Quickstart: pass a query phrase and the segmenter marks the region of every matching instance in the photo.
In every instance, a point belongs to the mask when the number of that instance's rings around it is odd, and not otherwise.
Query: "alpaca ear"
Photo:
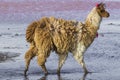
[[[106,8],[106,4],[104,3],[101,5],[105,8]]]
[[[98,4],[97,2],[96,7],[105,6],[105,4],[101,2],[101,3]]]
[[[97,7],[99,7],[101,5],[97,3],[96,6]]]

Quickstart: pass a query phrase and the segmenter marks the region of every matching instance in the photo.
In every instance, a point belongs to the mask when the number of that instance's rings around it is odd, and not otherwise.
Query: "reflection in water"
[[[47,75],[45,75],[41,78],[37,80],[47,80]]]
[[[85,80],[85,79],[87,75],[88,74],[83,74],[82,78],[78,79],[81,80]],[[66,80],[64,79],[63,79],[61,75],[58,75],[58,80]],[[67,80],[69,80],[68,78]]]
[[[85,80],[86,77],[88,73],[84,73],[81,79],[79,80]]]
[[[45,75],[39,79],[36,80],[48,80],[48,76],[50,76],[50,73],[49,75]],[[83,74],[83,76],[78,80],[85,80],[87,75],[88,74]],[[60,74],[58,75],[57,76],[58,79],[56,80],[66,80],[64,79],[63,79],[61,75]],[[28,76],[25,76],[24,80],[30,80]],[[69,79],[68,78],[68,80],[69,80]]]
[[[24,80],[29,80],[28,76],[27,75],[25,76],[24,74]]]
[[[78,79],[81,80],[85,80],[86,76],[87,76],[87,74],[83,74],[82,78]],[[60,75],[58,75],[58,80],[64,80],[66,79],[62,79],[62,76]],[[68,78],[67,80],[69,80]]]

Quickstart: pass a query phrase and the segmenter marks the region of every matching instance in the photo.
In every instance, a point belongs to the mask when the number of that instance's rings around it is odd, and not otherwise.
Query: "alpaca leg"
[[[45,65],[46,59],[45,55],[43,54],[39,54],[37,58],[38,62],[37,60],[39,67],[40,65],[45,74],[48,74],[48,72]]]
[[[82,69],[83,68],[85,73],[88,73],[88,71],[85,64],[84,60],[84,56],[82,55],[76,55],[78,56],[74,55],[74,59],[75,57],[76,61],[78,61],[78,63],[82,65]]]
[[[83,57],[80,63],[81,64],[83,68],[85,73],[88,73],[88,71],[85,64],[84,59]]]
[[[30,62],[33,57],[34,57],[36,56],[32,53],[33,51],[33,49],[31,47],[25,54],[25,59],[26,65],[24,73],[25,76],[27,72],[29,67]]]
[[[69,54],[59,54],[59,63],[57,71],[58,73],[59,74],[62,67],[68,55]]]
[[[48,72],[44,63],[42,66],[41,64],[41,67],[45,74],[46,76],[48,73]]]

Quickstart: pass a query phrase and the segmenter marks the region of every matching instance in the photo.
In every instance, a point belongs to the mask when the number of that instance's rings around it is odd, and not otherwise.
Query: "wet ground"
[[[25,78],[23,74],[25,65],[24,60],[24,54],[27,50],[29,45],[25,40],[25,31],[28,25],[31,21],[36,20],[42,17],[43,16],[51,16],[60,17],[66,19],[75,20],[79,20],[83,22],[86,17],[88,13],[96,2],[100,2],[100,0],[94,1],[88,2],[90,1],[85,1],[81,0],[79,5],[78,1],[79,2],[78,0],[64,0],[60,1],[52,0],[48,1],[46,0],[42,0],[37,2],[37,0],[25,0],[27,1],[21,0],[16,1],[8,0],[4,1],[0,0],[0,30],[0,80],[119,80],[120,78],[120,73],[119,75],[120,69],[120,39],[120,16],[119,14],[120,10],[118,9],[120,6],[120,2],[116,2],[106,1],[108,10],[110,12],[111,16],[111,17],[102,21],[101,26],[99,32],[99,36],[98,36],[90,47],[85,54],[85,61],[87,65],[88,70],[92,72],[92,73],[85,75],[84,74],[82,69],[80,65],[76,62],[72,56],[72,54],[69,54],[68,58],[65,63],[62,69],[61,74],[59,77],[56,73],[56,71],[58,63],[58,58],[54,51],[48,59],[46,64],[48,70],[50,74],[46,76],[43,73],[40,67],[37,65],[36,58],[35,58],[31,61],[30,68],[28,74]],[[86,5],[86,4],[91,4],[87,6]]]

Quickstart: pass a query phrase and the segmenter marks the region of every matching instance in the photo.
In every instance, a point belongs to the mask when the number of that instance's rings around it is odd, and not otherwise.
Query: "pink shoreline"
[[[4,13],[5,14],[10,13],[8,14],[13,13],[29,13],[35,11],[33,12],[48,11],[64,11],[79,10],[90,10],[93,6],[94,4],[95,6],[96,2],[76,1],[65,1],[67,2],[58,1],[60,2],[56,1],[57,2],[53,1],[52,2],[50,1],[44,2],[42,1],[35,2],[35,1],[24,2],[26,1],[22,2],[6,2],[0,1],[0,13]],[[120,2],[114,2],[109,1],[107,2],[106,2],[108,10],[109,9],[119,9],[120,7]],[[89,5],[86,5],[87,4]]]

